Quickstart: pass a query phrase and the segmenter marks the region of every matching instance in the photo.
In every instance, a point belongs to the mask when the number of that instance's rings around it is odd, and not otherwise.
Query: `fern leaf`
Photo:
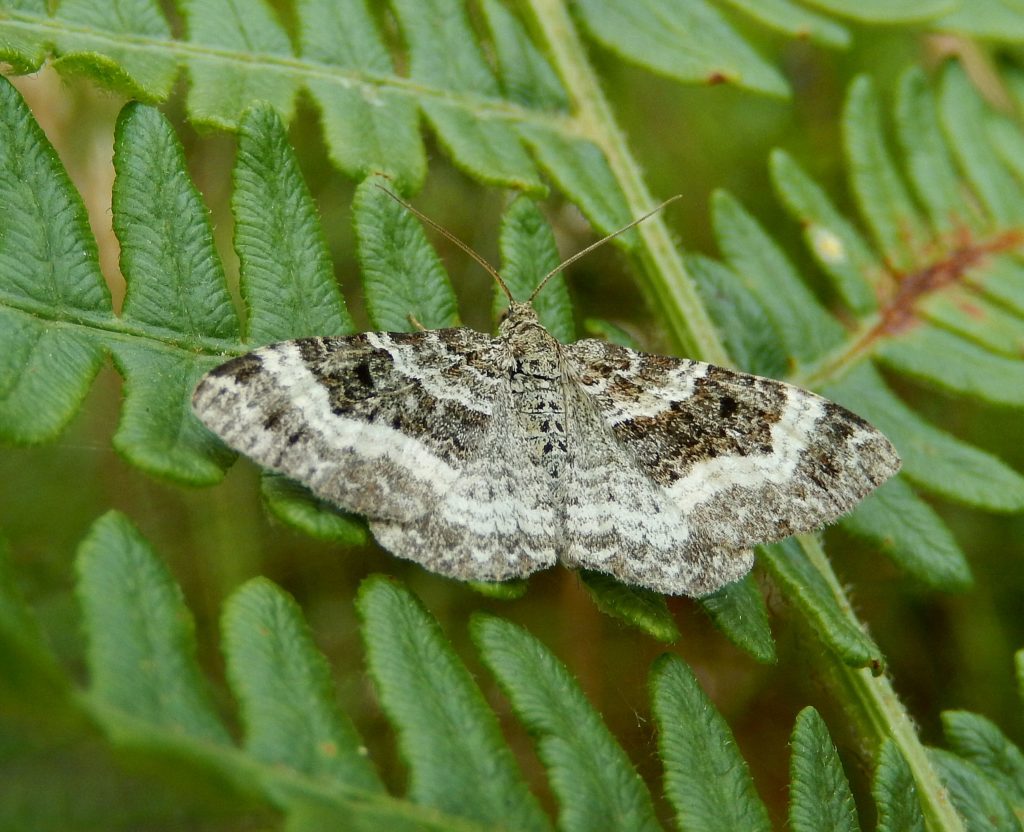
[[[333,506],[313,496],[309,490],[282,476],[266,471],[261,477],[261,493],[271,513],[282,522],[294,527],[315,538],[333,542],[346,546],[364,545],[369,537],[365,522],[352,516],[341,513]]]
[[[409,800],[386,795],[362,753],[357,735],[333,702],[328,668],[293,600],[263,578],[244,585],[227,603],[222,621],[229,682],[240,703],[247,742],[239,749],[228,738],[205,693],[205,682],[195,663],[191,619],[178,589],[148,544],[122,515],[113,512],[99,519],[80,548],[78,593],[83,605],[91,682],[88,696],[66,697],[64,708],[84,707],[115,741],[131,743],[137,755],[177,753],[173,781],[180,788],[184,775],[210,772],[245,791],[247,798],[284,811],[289,829],[428,829],[479,832],[486,828],[550,828],[521,780],[495,719],[433,620],[410,593],[383,577],[367,580],[359,599],[371,672],[405,751],[414,746]],[[477,617],[472,625],[474,639],[526,728],[537,738],[553,787],[561,802],[560,829],[655,829],[650,797],[621,748],[586,702],[575,681],[541,644],[511,623],[492,617]],[[654,664],[650,683],[668,794],[682,829],[766,829],[767,816],[726,725],[679,658],[665,655]],[[948,732],[970,761],[939,750],[931,752],[970,828],[1017,828],[1004,788],[1018,796],[1019,755],[991,724],[970,715],[946,715]],[[849,788],[823,722],[811,708],[799,715],[793,737],[791,824],[796,829],[857,829]],[[923,829],[908,768],[891,741],[880,752],[874,787],[883,831]],[[9,624],[34,629],[31,613],[13,595],[0,560],[0,657],[12,640]],[[21,697],[41,691],[35,684],[10,686],[7,672],[1,693]],[[21,671],[53,679],[56,665],[29,663]],[[957,826],[936,818],[937,829]]]
[[[1024,315],[1024,266],[1007,256],[991,260],[983,274],[965,274],[964,281],[966,286],[991,299],[1018,316]]]
[[[53,45],[34,31],[5,28],[0,34],[0,57],[11,65],[13,70],[18,73],[28,73],[34,71],[43,63]],[[18,12],[35,17],[46,17],[48,10],[46,0],[8,0],[3,8],[6,12],[9,5],[11,12]]]
[[[1020,316],[1013,311],[1008,311],[966,286],[957,286],[923,300],[919,306],[920,316],[935,324],[939,330],[947,330],[972,345],[1001,359],[1013,359],[1020,355],[1023,343],[1020,328]],[[982,389],[975,395],[994,400],[993,396]]]
[[[776,185],[801,222],[821,215],[839,243],[831,248],[872,276],[874,291],[888,300],[877,321],[867,317],[852,344],[839,351],[839,356],[870,349],[874,358],[892,368],[963,393],[1007,404],[1019,404],[1018,386],[1011,381],[1024,371],[1009,355],[1021,333],[1021,317],[986,301],[987,288],[989,257],[1002,264],[1001,251],[1014,243],[989,230],[990,240],[951,249],[949,240],[928,236],[882,140],[875,98],[868,81],[853,84],[847,106],[847,150],[859,206],[886,260],[902,265],[903,277],[872,266],[861,240],[835,225],[834,209],[816,197],[817,211],[799,207],[799,194],[809,195],[805,178],[787,157],[777,154],[773,160]],[[910,147],[918,130],[925,139],[909,156],[908,170],[923,203],[928,206],[933,235],[967,222],[978,228],[979,214],[964,215],[962,193],[970,185],[993,192],[980,203],[996,207],[986,219],[989,228],[1011,213],[1009,204],[1024,201],[1008,175],[994,166],[991,146],[976,158],[987,159],[972,172],[965,166],[966,182],[958,181],[950,160],[974,150],[982,135],[960,125],[948,145],[936,119],[985,118],[977,94],[963,86],[958,69],[945,70],[943,104],[937,109],[915,73],[904,76],[895,115],[904,146]],[[883,382],[865,364],[850,370],[841,357],[822,362],[830,378],[822,391],[873,420],[894,439],[903,456],[906,475],[928,489],[952,497],[951,480],[961,486],[955,499],[1005,511],[1021,506],[1021,476],[992,457],[951,438],[921,420],[887,391]],[[863,316],[872,312],[866,304],[854,302],[842,272],[828,267],[830,258],[812,244],[812,248],[853,310]],[[964,321],[976,313],[986,319],[975,326]],[[958,474],[944,462],[955,459]]]
[[[153,54],[133,47],[132,41],[149,40],[159,43],[171,40],[171,31],[157,3],[146,0],[106,3],[95,0],[68,0],[60,4],[59,17],[69,25],[59,42],[62,50],[67,53],[55,62],[60,71],[69,75],[84,72],[99,76],[107,86],[144,101],[154,103],[165,98],[170,93],[177,71],[176,62],[170,54]]]
[[[727,3],[768,28],[794,38],[805,38],[822,46],[834,48],[844,48],[850,45],[851,37],[849,30],[824,16],[785,0],[726,0]]]
[[[969,588],[973,581],[970,566],[952,534],[935,511],[925,502],[916,496],[912,488],[900,477],[879,488],[842,521],[842,526],[859,537],[869,541],[907,574],[934,588],[950,591],[961,591]]]
[[[414,801],[497,828],[520,829],[548,829],[548,822],[524,783],[493,716],[463,665],[458,661],[436,623],[405,589],[381,576],[365,583],[360,592],[358,606],[361,615],[370,671],[375,680],[382,705],[399,732],[401,749],[410,769],[409,795]]]
[[[123,417],[114,438],[115,447],[134,463],[151,472],[198,484],[218,481],[231,455],[191,416],[189,397],[200,375],[218,362],[215,358],[199,356],[196,349],[238,342],[239,328],[203,203],[186,173],[182,150],[168,123],[157,111],[138,105],[128,105],[119,119],[115,140],[114,228],[121,245],[121,268],[127,284],[120,324],[150,338],[111,341],[114,360],[126,379]]]
[[[910,68],[901,77],[898,91],[895,118],[896,129],[909,180],[913,186],[915,196],[926,210],[933,230],[939,235],[948,234],[956,229],[957,224],[968,224],[975,228],[980,227],[979,216],[970,210],[971,202],[963,199],[963,191],[950,149],[943,134],[935,99],[923,72],[917,68]]]
[[[239,257],[241,290],[249,312],[246,330],[247,339],[259,344],[313,335],[344,335],[355,331],[338,289],[315,207],[277,114],[264,106],[243,116],[239,131],[231,210],[235,218],[234,247]]]
[[[659,726],[659,751],[665,767],[666,794],[675,808],[678,828],[687,832],[726,832],[740,829],[754,832],[771,829],[766,809],[758,797],[748,768],[738,751],[731,731],[700,688],[692,672],[679,657],[666,655],[659,659],[652,670],[650,682],[653,712]]]
[[[254,579],[238,590],[226,603],[222,624],[228,676],[239,699],[246,733],[245,748],[254,758],[270,766],[280,766],[328,784],[371,792],[384,789],[363,753],[360,738],[335,705],[329,667],[317,649],[295,601],[265,579]]]
[[[724,587],[712,594],[701,599],[699,603],[715,624],[731,641],[758,661],[765,663],[774,663],[777,657],[768,618],[768,612],[760,589],[752,574],[748,574],[745,578]]]
[[[527,107],[553,111],[563,111],[568,109],[569,101],[563,86],[548,61],[530,39],[523,24],[497,0],[484,0],[482,6],[494,43],[502,90],[507,99]]]
[[[848,90],[842,121],[846,156],[850,163],[849,177],[863,216],[871,231],[878,251],[891,268],[898,271],[905,271],[915,262],[917,253],[925,246],[925,230],[883,138],[878,100],[871,80],[865,75],[853,80]]]
[[[579,6],[586,26],[605,46],[643,66],[681,81],[712,83],[729,82],[771,95],[784,96],[789,95],[789,88],[782,76],[741,39],[718,11],[703,0],[680,2],[676,0],[646,0],[639,2],[585,0]]]
[[[115,186],[113,196],[114,227],[121,245],[121,265],[127,281],[122,318],[142,328],[168,329],[191,349],[203,345],[205,340],[236,340],[239,335],[238,323],[199,192],[184,174],[185,163],[182,149],[168,122],[156,110],[131,104],[121,112],[115,139]],[[148,280],[145,275],[160,275]]]
[[[457,0],[431,0],[427,1],[397,0],[393,4],[410,52],[410,74],[413,79],[453,91],[493,98],[498,96],[498,83],[477,46],[462,3]],[[442,144],[448,149],[455,161],[469,173],[487,183],[541,193],[545,190],[528,155],[514,133],[498,121],[481,121],[464,108],[437,101],[425,101],[421,106]]]
[[[583,571],[581,578],[599,609],[642,630],[658,640],[669,643],[676,641],[680,635],[678,628],[663,596],[650,590],[624,585],[604,573]]]
[[[989,137],[987,127],[991,120],[991,115],[983,101],[971,85],[962,67],[957,62],[950,62],[945,67],[939,90],[939,115],[942,127],[957,163],[982,204],[995,222],[1003,226],[1019,223],[1024,215],[1024,206],[1019,194],[1020,187],[1008,173]]]
[[[850,667],[882,667],[881,651],[873,641],[851,618],[845,601],[837,587],[831,587],[810,557],[810,553],[821,555],[820,546],[813,546],[791,539],[782,543],[758,548],[763,563],[777,583],[783,588],[793,604],[799,608],[803,618],[810,623],[813,631]]]
[[[730,355],[738,368],[749,373],[771,377],[784,377],[788,368],[788,357],[765,308],[731,268],[720,262],[700,255],[690,255],[686,260],[687,269],[693,276],[714,322],[720,331]]]
[[[415,100],[395,89],[368,87],[353,81],[349,74],[386,76],[394,74],[392,60],[364,0],[300,0],[297,4],[300,49],[304,60],[325,65],[329,71],[312,74],[306,86],[320,107],[325,137],[332,160],[342,171],[360,181],[377,171],[388,174],[402,191],[417,191],[426,176],[426,158],[419,132],[418,112]]]
[[[0,81],[0,159],[5,175],[0,178],[0,196],[6,206],[0,233],[0,383],[0,430],[9,442],[38,442],[52,438],[66,425],[80,404],[104,358],[103,344],[82,324],[109,325],[112,320],[111,297],[99,269],[97,252],[82,202],[45,137],[17,92],[5,78]]]
[[[1022,197],[1005,172],[988,170],[994,153],[990,147],[979,157],[987,160],[962,182],[952,160],[971,154],[983,135],[960,124],[948,143],[944,123],[963,118],[985,119],[979,97],[961,83],[959,70],[946,69],[943,104],[937,107],[919,74],[912,72],[903,77],[896,109],[897,129],[908,158],[907,169],[917,196],[928,209],[928,224],[919,217],[882,137],[878,107],[869,81],[853,83],[846,108],[846,144],[852,187],[879,249],[877,256],[790,158],[778,151],[772,158],[773,178],[782,199],[801,223],[810,249],[850,310],[862,320],[861,329],[814,367],[814,350],[806,350],[811,369],[796,379],[821,384],[822,393],[854,409],[883,429],[902,452],[906,477],[926,489],[962,502],[997,510],[1019,510],[1024,479],[999,460],[948,435],[923,421],[891,393],[869,364],[852,365],[865,353],[895,370],[953,390],[1000,403],[1020,405],[1018,386],[1011,381],[1022,373],[1017,346],[1022,330],[1019,308],[1012,308],[1022,277],[1001,252],[1014,245],[1013,236],[1000,236],[1000,216],[1011,216],[1010,205]],[[842,523],[854,532],[884,542],[902,568],[935,585],[957,586],[968,580],[968,570],[950,535],[932,511],[896,482],[873,497]],[[964,209],[966,189],[979,184],[991,193],[978,204],[996,207],[989,215]],[[905,533],[905,514],[937,546],[925,546]],[[976,234],[989,235],[962,245],[965,224]],[[1000,292],[1011,299],[1011,309],[1003,307]]]
[[[246,108],[254,101],[265,101],[282,114],[286,121],[291,119],[299,81],[290,73],[274,72],[255,73],[235,56],[244,53],[290,59],[293,55],[289,38],[265,0],[249,0],[243,5],[227,0],[183,0],[180,6],[191,41],[198,49],[187,65],[193,86],[188,101],[190,117],[199,122],[229,128],[237,124]]]
[[[541,168],[566,195],[579,205],[581,211],[599,232],[609,234],[626,225],[634,218],[630,213],[627,200],[603,152],[591,141],[568,136],[540,125],[524,124],[519,127],[519,132],[534,153]],[[639,241],[638,233],[630,229],[614,239],[616,243],[627,250],[635,247]]]
[[[1019,511],[1024,504],[1024,477],[992,455],[957,439],[925,421],[888,390],[877,371],[867,363],[850,371],[839,381],[824,385],[823,393],[837,402],[855,409],[889,436],[901,453],[904,463],[903,472],[907,478],[929,491],[966,504],[999,511]]]
[[[146,735],[137,735],[137,723],[219,746],[231,742],[213,707],[195,658],[196,647],[192,619],[185,606],[181,591],[143,538],[122,514],[111,512],[98,519],[80,547],[77,560],[79,579],[78,594],[90,642],[87,656],[91,681],[90,696],[108,730],[126,740],[148,741]]]
[[[375,795],[381,788],[355,744],[354,734],[331,704],[324,660],[316,653],[297,611],[280,591],[261,581],[247,586],[229,603],[225,621],[229,675],[243,706],[248,735],[246,752],[235,750],[209,707],[194,659],[190,616],[182,605],[180,593],[153,552],[122,516],[112,513],[99,520],[81,548],[79,593],[84,605],[92,681],[88,704],[113,738],[144,750],[174,749],[193,765],[206,766],[289,812],[318,804],[326,813],[344,819],[346,828],[436,828],[479,832],[480,826],[461,824],[457,818],[422,813],[408,803]],[[148,623],[128,636],[122,631],[127,622],[138,624],[141,616]],[[284,675],[282,663],[293,671]]]
[[[971,4],[952,9],[949,13],[936,21],[936,28],[940,31],[954,32],[969,36],[998,39],[1005,42],[1018,42],[1024,39],[1024,22],[1019,14],[1019,9],[1003,0],[975,0]]]
[[[837,753],[824,722],[817,712],[808,706],[798,714],[792,737],[790,801],[789,822],[794,832],[819,832],[827,829],[836,832],[859,832],[860,828],[852,794]]]
[[[1024,755],[1018,746],[1008,739],[998,727],[982,716],[964,711],[947,711],[942,714],[944,734],[952,751],[979,767],[1009,800],[1018,816],[1024,812]]]
[[[552,786],[560,802],[559,828],[571,832],[597,829],[638,831],[658,829],[649,792],[626,756],[562,664],[536,640],[518,627],[496,618],[480,616],[472,621],[473,636],[484,660],[509,698],[517,716],[535,738]]]
[[[369,317],[376,328],[389,331],[408,331],[414,328],[410,315],[423,326],[429,328],[441,328],[456,325],[458,321],[455,296],[443,266],[427,240],[422,228],[409,212],[393,200],[377,186],[386,183],[372,178],[359,185],[353,204],[360,260],[363,267],[363,281]]]
[[[877,349],[876,355],[885,364],[906,375],[924,380],[937,387],[997,404],[1019,408],[1024,406],[1024,367],[1019,360],[996,354],[989,349],[973,343],[946,329],[923,324],[888,340]],[[980,306],[974,306],[970,314],[985,314]]]
[[[813,361],[842,342],[844,333],[841,326],[820,304],[782,251],[751,215],[731,195],[720,191],[713,196],[713,221],[719,245],[725,255],[727,264],[751,295],[757,299],[780,339],[786,354],[799,362]]]
[[[949,790],[952,801],[965,823],[967,829],[990,830],[994,832],[1019,832],[1020,823],[1008,800],[977,765],[941,749],[930,749],[931,760]]]
[[[181,787],[183,767],[216,778],[252,799],[284,811],[296,828],[326,818],[351,829],[429,829],[474,832],[497,827],[465,820],[465,812],[449,814],[386,795],[362,752],[353,729],[334,706],[327,664],[317,651],[293,601],[267,581],[258,579],[243,587],[228,601],[224,618],[228,678],[240,702],[247,736],[244,750],[233,745],[212,707],[196,662],[192,621],[179,590],[154,552],[124,516],[113,511],[98,520],[80,548],[78,594],[83,607],[91,684],[87,695],[75,699],[118,743],[130,743],[137,753],[176,754],[175,786]],[[512,819],[530,817],[530,808],[543,821],[527,792],[509,796],[518,808]],[[405,595],[402,611],[415,615],[416,605]],[[491,757],[491,767],[479,770],[495,777],[498,772]],[[547,828],[543,823],[508,828]],[[500,745],[499,753],[508,759],[508,749]]]
[[[844,17],[867,22],[882,23],[897,23],[929,20],[956,7],[956,0],[924,0],[920,2],[913,0],[898,0],[898,2],[886,2],[886,0],[869,0],[863,3],[852,4],[841,0],[809,0],[811,5]]]
[[[1024,141],[1013,119],[1000,112],[994,112],[990,116],[987,126],[988,132],[992,145],[1002,162],[1019,178],[1024,170],[1024,163],[1020,157],[1021,152]]]
[[[793,158],[783,151],[776,148],[771,154],[770,165],[773,184],[780,198],[791,214],[803,227],[805,241],[810,252],[828,277],[849,310],[859,316],[870,314],[877,309],[879,284],[882,274],[882,268],[867,243],[852,224],[840,214],[823,189],[808,176]]]
[[[917,795],[915,783],[911,771],[892,740],[887,739],[882,744],[877,757],[877,765],[872,786],[872,792],[878,811],[878,821],[877,832],[925,832],[925,823]]]

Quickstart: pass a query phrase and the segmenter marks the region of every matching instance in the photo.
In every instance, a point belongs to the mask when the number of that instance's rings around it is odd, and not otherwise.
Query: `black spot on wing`
[[[375,386],[368,362],[364,361],[356,365],[355,370],[356,375],[361,384],[368,388]]]

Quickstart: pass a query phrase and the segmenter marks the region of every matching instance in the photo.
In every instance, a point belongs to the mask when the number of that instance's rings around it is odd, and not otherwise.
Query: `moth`
[[[333,505],[366,516],[375,539],[386,549],[438,573],[462,580],[497,581],[520,578],[555,564],[607,572],[622,582],[669,594],[704,596],[745,575],[753,565],[753,546],[817,529],[841,516],[901,467],[896,450],[882,433],[845,408],[799,387],[693,360],[643,353],[598,339],[561,344],[541,325],[532,303],[547,281],[595,244],[544,276],[528,301],[517,303],[497,271],[457,240],[453,240],[483,264],[510,300],[496,337],[465,328],[304,338],[265,346],[217,367],[201,379],[192,398],[195,415],[228,445],[263,466],[287,475]]]

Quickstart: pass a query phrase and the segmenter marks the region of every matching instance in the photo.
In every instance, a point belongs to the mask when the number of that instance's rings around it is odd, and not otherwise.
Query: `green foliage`
[[[791,828],[797,832],[814,832],[825,829],[841,832],[859,832],[860,828],[850,787],[824,721],[813,708],[808,707],[798,714],[792,737],[790,808],[789,819]]]
[[[1020,827],[1020,823],[1007,799],[979,766],[941,749],[932,749],[932,762],[949,790],[951,799],[963,819],[968,830],[994,830],[998,832],[1016,832]]]
[[[379,576],[364,583],[359,598],[368,663],[384,709],[399,732],[400,749],[409,768],[409,799],[454,815],[464,815],[489,828],[544,829],[548,827],[539,806],[528,790],[504,741],[497,722],[476,685],[427,611],[404,589],[388,579]]]
[[[258,344],[313,335],[348,335],[355,329],[339,291],[313,202],[275,111],[261,105],[244,116],[239,127],[238,157],[234,172],[232,211],[235,218],[234,247],[239,257],[241,293],[252,313],[246,322],[246,337]]]
[[[626,756],[565,668],[542,644],[520,628],[494,617],[480,617],[473,621],[473,636],[482,657],[511,703],[513,711],[536,742],[538,753],[547,770],[552,789],[559,800],[559,828],[574,832],[597,828],[629,830],[657,830],[650,793]]]
[[[6,541],[0,538],[0,634],[0,665],[5,668],[4,683],[0,688],[0,703],[12,709],[19,699],[49,702],[63,699],[65,682],[58,664],[46,647],[43,631],[18,587],[11,567],[9,550]]]
[[[589,589],[596,604],[603,611],[626,621],[643,630],[660,641],[671,643],[679,638],[680,633],[666,603],[664,596],[647,589],[623,585],[604,573],[585,571],[581,573],[584,585]]]
[[[712,832],[718,830],[744,829],[753,832],[771,829],[764,805],[758,798],[747,765],[740,755],[729,727],[701,689],[691,670],[676,656],[663,656],[655,665],[651,675],[652,710],[659,726],[659,751],[665,767],[666,793],[675,810],[679,828],[688,832]]]
[[[112,512],[97,520],[78,551],[78,597],[83,609],[89,676],[87,689],[46,707],[59,720],[77,711],[91,719],[117,743],[154,760],[171,755],[178,768],[213,778],[249,801],[285,813],[289,828],[310,829],[327,822],[357,829],[550,829],[551,824],[532,795],[481,691],[431,615],[409,591],[390,579],[375,576],[365,581],[358,598],[369,673],[411,773],[405,794],[391,797],[380,783],[359,733],[335,702],[330,670],[294,600],[266,578],[243,584],[226,602],[221,626],[228,684],[239,706],[242,743],[230,739],[197,662],[192,617],[165,565],[124,515]],[[546,647],[519,627],[495,616],[478,616],[470,627],[477,649],[534,742],[559,805],[558,829],[658,830],[650,794],[620,746],[566,669]],[[666,654],[655,662],[648,680],[665,786],[680,831],[770,829],[768,815],[726,723],[680,657]],[[1020,751],[980,716],[959,712],[945,715],[946,733],[957,752],[931,752],[966,820],[1015,829],[1011,806],[1020,809]],[[823,719],[809,707],[798,715],[792,738],[790,822],[794,830],[859,829],[847,780]],[[882,829],[922,829],[913,779],[891,740],[879,750],[874,789]],[[43,641],[25,639],[38,624],[7,581],[0,581],[0,656],[16,645],[28,662],[51,669],[53,680],[71,688]],[[19,680],[5,676],[0,691],[6,697],[19,689]]]
[[[105,323],[110,317],[110,294],[100,274],[96,247],[81,200],[70,184],[64,169],[35,121],[9,82],[0,82],[0,101],[4,115],[0,120],[0,152],[5,174],[0,180],[0,195],[11,210],[5,212],[0,240],[0,254],[5,302],[0,313],[0,325],[3,400],[0,404],[0,423],[8,440],[19,442],[47,441],[56,435],[78,407],[103,359],[103,348],[75,324],[87,322]]]
[[[975,764],[988,776],[1011,803],[1015,812],[1020,815],[1024,806],[1024,755],[1018,747],[1004,735],[996,725],[979,715],[961,711],[947,711],[942,716],[945,736],[951,748],[961,757]]]
[[[244,585],[227,601],[222,622],[224,649],[228,660],[227,673],[238,699],[243,722],[246,727],[245,752],[264,764],[293,770],[310,778],[365,791],[381,791],[383,787],[360,748],[360,742],[354,728],[335,707],[329,666],[319,652],[294,600],[266,579],[256,578]]]
[[[885,740],[878,753],[872,792],[878,811],[878,832],[925,832],[925,824],[911,771],[892,740]]]
[[[47,56],[65,77],[81,75],[150,104],[165,101],[182,71],[190,81],[185,108],[192,122],[238,133],[231,206],[242,313],[238,314],[231,266],[221,263],[205,202],[191,180],[175,128],[145,102],[124,107],[115,133],[112,219],[126,292],[119,308],[106,285],[84,205],[53,148],[13,86],[0,80],[0,438],[19,445],[50,442],[74,419],[108,355],[124,380],[124,399],[112,444],[128,463],[169,483],[210,486],[234,459],[192,416],[188,398],[198,376],[224,359],[268,341],[356,329],[337,284],[316,209],[285,132],[301,92],[317,106],[330,161],[358,184],[352,206],[365,312],[375,329],[457,326],[456,293],[421,224],[377,186],[412,194],[428,172],[420,119],[455,166],[481,183],[514,189],[499,232],[502,272],[515,297],[523,298],[558,260],[554,233],[534,200],[554,188],[576,203],[598,232],[611,232],[654,204],[567,11],[560,4],[530,0],[522,18],[497,0],[467,9],[459,0],[393,0],[390,17],[358,0],[296,0],[294,5],[181,0],[178,30],[153,0],[35,2],[0,2],[0,58],[19,73],[35,71]],[[716,190],[710,214],[722,260],[678,252],[661,216],[615,239],[676,345],[691,355],[779,377],[820,391],[879,425],[898,445],[905,471],[841,522],[926,588],[962,591],[973,579],[959,542],[923,494],[986,511],[1024,510],[1024,476],[998,457],[930,423],[908,378],[949,396],[1017,410],[1024,404],[1024,272],[1017,257],[1024,206],[1019,122],[987,103],[959,63],[949,62],[931,78],[913,68],[900,79],[891,110],[867,76],[849,85],[841,126],[848,200],[817,183],[795,151],[770,154],[770,180],[821,273],[813,275],[749,199]],[[90,691],[75,698],[0,559],[0,659],[19,670],[4,674],[1,699],[83,709],[117,741],[215,773],[245,798],[286,813],[291,828],[408,826],[451,829],[549,827],[477,685],[425,609],[397,584],[374,578],[359,595],[369,669],[409,770],[408,795],[390,798],[364,755],[358,734],[334,703],[328,670],[294,602],[266,580],[247,584],[227,603],[223,629],[228,684],[239,702],[245,743],[235,747],[195,660],[195,637],[180,592],[139,534],[118,514],[99,520],[81,548],[79,591],[89,643]],[[759,557],[789,613],[825,647],[819,658],[860,720],[858,741],[877,760],[873,788],[881,829],[959,829],[942,784],[968,826],[1013,826],[1022,807],[1020,750],[990,721],[958,711],[944,717],[949,750],[926,755],[885,678],[883,653],[856,616],[816,537],[765,547]],[[725,83],[782,98],[792,91],[758,34],[762,28],[843,49],[860,33],[835,18],[1021,42],[1024,28],[1008,0],[901,2],[815,0],[816,13],[783,0],[588,2],[575,6],[581,27],[614,53],[678,82]],[[655,828],[657,806],[627,756],[564,667],[533,637],[498,618],[478,618],[472,628],[481,654],[536,743],[565,828]],[[764,828],[769,821],[726,725],[678,659],[656,664],[651,687],[669,801],[682,829]],[[821,717],[806,709],[794,729],[790,817],[793,828],[858,828],[846,779]],[[758,581],[750,577],[700,602],[716,626],[753,658],[772,663],[777,655]],[[262,491],[275,517],[316,537],[352,544],[366,540],[366,528],[278,477],[266,476]],[[674,641],[680,628],[664,599],[597,576],[583,577],[599,608],[660,640]],[[576,334],[568,288],[558,276],[537,299],[542,320],[563,340]],[[521,583],[480,588],[493,597],[517,598],[527,590]],[[1008,96],[1020,97],[1021,75],[1011,68],[999,75]]]
[[[77,563],[79,577],[78,592],[86,632],[90,634],[87,659],[90,670],[90,692],[106,715],[106,726],[116,736],[129,742],[141,724],[142,731],[157,730],[205,744],[220,745],[228,743],[229,735],[216,714],[195,661],[196,646],[193,625],[180,589],[150,547],[124,516],[112,511],[99,519],[79,548]]]
[[[776,659],[775,648],[768,620],[768,613],[760,589],[751,573],[741,580],[725,586],[713,594],[700,599],[700,603],[718,628],[735,644],[759,661],[766,663],[774,663]]]
[[[360,185],[353,202],[353,209],[368,314],[374,326],[386,331],[411,331],[417,323],[425,328],[443,328],[457,325],[458,319],[455,296],[444,268],[415,218],[383,190],[387,180],[370,178]]]
[[[396,73],[376,22],[361,0],[298,0],[295,44],[278,18],[262,0],[242,8],[222,0],[187,0],[179,4],[187,32],[186,49],[176,49],[170,26],[154,0],[135,0],[111,4],[97,0],[65,0],[51,16],[45,2],[8,1],[3,5],[9,19],[0,31],[0,55],[22,73],[36,69],[49,51],[56,53],[65,72],[84,73],[111,87],[150,102],[166,98],[178,72],[185,68],[193,81],[189,110],[194,119],[218,125],[234,125],[254,100],[268,100],[283,113],[290,113],[299,87],[306,86],[328,118],[327,137],[342,168],[362,178],[373,168],[365,165],[394,141],[404,164],[387,170],[405,181],[421,181],[425,162],[415,134],[415,103]],[[605,44],[633,60],[679,80],[702,83],[728,82],[777,96],[789,90],[780,72],[759,55],[736,26],[711,4],[653,0],[632,4],[617,2],[583,4],[584,21]],[[755,23],[785,34],[841,48],[850,44],[850,31],[829,16],[848,17],[867,24],[926,23],[935,29],[1019,41],[1023,28],[998,1],[988,0],[970,14],[960,12],[954,0],[848,3],[837,0],[814,0],[827,15],[814,13],[785,0],[758,3],[730,0],[732,6]],[[435,1],[419,4],[396,2],[395,9],[411,54],[410,76],[431,87],[430,99],[452,98],[455,108],[471,109],[461,92],[499,100],[499,84],[475,45],[475,38],[459,4]],[[483,5],[488,25],[497,45],[501,93],[515,103],[563,105],[566,100],[555,77],[518,22],[493,0]],[[374,125],[368,136],[359,137],[346,123]],[[374,105],[384,105],[375,118],[371,111]],[[495,112],[496,123],[509,116]]]
[[[681,81],[713,83],[732,82],[762,92],[777,95],[786,95],[789,89],[780,74],[757,55],[728,24],[720,12],[704,0],[681,2],[674,0],[645,0],[641,2],[585,0],[581,5],[583,19],[595,38],[621,55],[646,67]]]
[[[801,613],[812,625],[815,631],[845,663],[853,667],[880,666],[882,652],[855,619],[851,619],[845,598],[831,586],[826,576],[817,569],[814,558],[822,552],[816,542],[809,545],[794,538],[783,542],[760,547],[759,552],[765,566],[779,585],[784,586],[791,603],[799,607]]]

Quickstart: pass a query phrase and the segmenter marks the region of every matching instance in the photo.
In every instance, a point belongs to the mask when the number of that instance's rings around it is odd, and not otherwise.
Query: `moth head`
[[[522,302],[512,300],[499,317],[499,330],[504,336],[517,331],[521,331],[532,328],[543,328],[536,313],[530,302]]]

